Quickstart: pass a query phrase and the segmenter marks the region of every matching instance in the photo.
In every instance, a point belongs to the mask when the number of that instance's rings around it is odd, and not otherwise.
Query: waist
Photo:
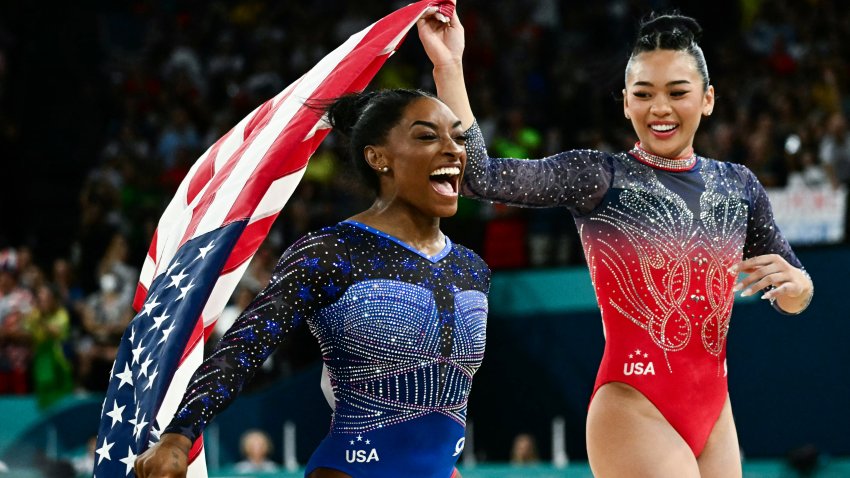
[[[396,478],[400,476],[412,478],[449,478],[465,443],[463,426],[450,418],[438,413],[431,413],[421,417],[360,432],[344,430],[333,424],[330,432],[320,444],[308,463],[307,472],[320,467],[334,468],[355,476],[366,476],[378,478]]]

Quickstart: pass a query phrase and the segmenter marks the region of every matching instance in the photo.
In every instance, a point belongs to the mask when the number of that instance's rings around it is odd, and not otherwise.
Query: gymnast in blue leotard
[[[387,90],[344,97],[328,106],[328,118],[335,129],[349,136],[354,162],[364,168],[378,195],[371,208],[345,221],[305,236],[284,252],[267,287],[248,306],[193,377],[178,411],[157,445],[137,459],[137,476],[179,476],[171,470],[184,470],[188,449],[213,417],[233,401],[247,380],[291,329],[305,322],[319,342],[330,387],[327,394],[334,410],[330,430],[307,463],[306,474],[309,478],[448,478],[458,475],[454,467],[463,447],[467,400],[473,375],[482,361],[485,340],[489,270],[480,257],[440,233],[439,219],[456,213],[459,183],[466,162],[464,132],[458,119],[441,101],[424,92],[412,90]]]

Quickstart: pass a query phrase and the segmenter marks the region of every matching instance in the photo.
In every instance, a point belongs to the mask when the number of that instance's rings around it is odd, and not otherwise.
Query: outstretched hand
[[[797,313],[804,309],[808,303],[813,290],[813,285],[811,280],[805,272],[791,265],[782,257],[776,254],[768,254],[751,258],[741,262],[729,269],[733,273],[743,272],[749,274],[739,281],[733,288],[734,292],[741,291],[741,296],[748,296],[772,286],[773,287],[762,294],[762,299],[774,299],[778,301],[781,309],[786,312]]]
[[[188,455],[192,445],[191,440],[183,435],[172,433],[162,434],[161,440],[136,458],[134,470],[137,478],[185,478],[188,467]]]
[[[437,7],[430,7],[417,22],[419,36],[427,55],[435,67],[458,64],[462,61],[464,46],[464,31],[459,19],[456,8],[450,19],[438,12]],[[453,0],[452,3],[457,3]]]

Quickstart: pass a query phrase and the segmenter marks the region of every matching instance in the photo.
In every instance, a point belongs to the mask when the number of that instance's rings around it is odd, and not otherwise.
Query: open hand
[[[735,273],[742,272],[749,274],[739,281],[733,288],[734,292],[741,291],[741,297],[748,296],[772,286],[762,295],[761,299],[774,299],[780,301],[780,306],[785,312],[796,313],[805,308],[813,291],[813,285],[811,280],[805,272],[791,265],[782,256],[775,254],[768,254],[750,258],[731,267],[730,272]]]

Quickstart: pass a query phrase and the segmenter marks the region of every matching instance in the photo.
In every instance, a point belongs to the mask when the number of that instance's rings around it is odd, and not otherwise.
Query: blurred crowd
[[[293,3],[250,0],[220,2],[136,0],[94,9],[91,36],[85,43],[91,78],[81,93],[101,120],[83,126],[70,119],[64,126],[89,139],[73,151],[89,151],[57,191],[41,188],[37,195],[57,200],[50,207],[27,212],[33,230],[40,224],[73,224],[50,237],[51,248],[25,232],[0,231],[0,393],[37,393],[43,406],[74,390],[104,391],[118,338],[133,315],[130,305],[143,259],[160,214],[196,157],[258,104],[277,93],[351,35],[405,2],[319,0]],[[696,17],[706,29],[702,41],[718,99],[714,115],[701,126],[694,149],[701,155],[748,165],[766,187],[833,187],[850,183],[850,9],[839,0],[675,2],[682,12]],[[577,147],[614,151],[629,149],[636,140],[620,105],[624,68],[637,21],[650,10],[675,6],[666,1],[608,0],[602,2],[462,0],[459,9],[467,34],[465,70],[473,106],[493,156],[534,158]],[[443,223],[452,239],[476,249],[494,269],[570,265],[583,261],[575,226],[565,210],[524,210],[462,199],[457,216]],[[308,231],[331,224],[369,205],[368,193],[347,179],[344,146],[332,134],[313,157],[304,179],[254,259],[221,322],[227,325],[267,281],[278,256],[286,246]],[[26,59],[13,55],[28,39],[8,21],[0,26],[0,146],[37,156],[39,145],[23,144],[29,123],[15,117],[16,96]],[[372,82],[373,87],[409,86],[433,90],[431,68],[413,33]],[[318,353],[301,350],[303,340],[291,340],[284,358],[268,362],[270,374],[295,368]],[[94,113],[83,108],[78,113],[89,119]],[[70,189],[77,197],[60,195]]]

